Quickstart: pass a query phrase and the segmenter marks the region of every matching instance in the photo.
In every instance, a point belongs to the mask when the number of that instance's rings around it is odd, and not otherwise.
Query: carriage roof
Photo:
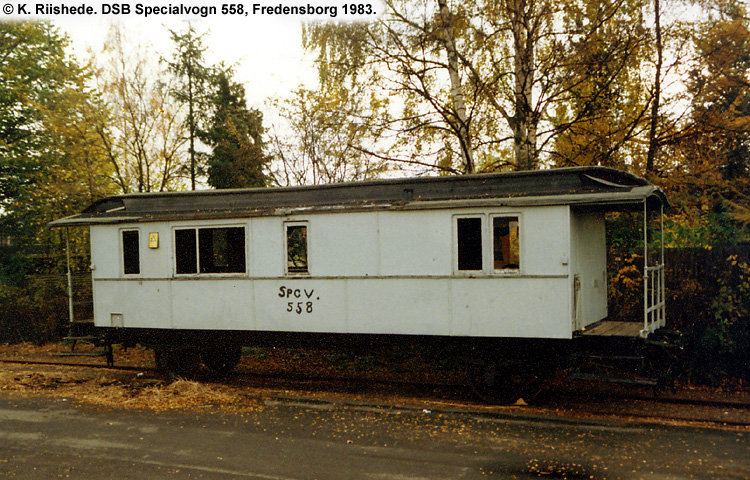
[[[102,224],[232,218],[272,215],[288,215],[310,213],[386,210],[410,210],[488,206],[520,206],[568,205],[617,211],[642,207],[645,201],[649,207],[669,205],[661,189],[644,179],[620,170],[602,167],[574,167],[567,168],[518,172],[376,180],[310,186],[127,194],[105,198],[92,204],[81,213],[52,222],[49,226],[60,227]]]

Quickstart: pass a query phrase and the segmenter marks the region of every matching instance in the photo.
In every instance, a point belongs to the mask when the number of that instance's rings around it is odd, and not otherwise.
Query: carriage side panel
[[[381,273],[384,276],[443,276],[452,274],[452,239],[451,216],[450,211],[434,211],[384,212],[378,213]]]
[[[571,297],[568,276],[569,222],[567,206],[553,207],[457,209],[333,213],[203,221],[162,222],[92,227],[92,257],[95,264],[96,324],[103,326],[215,330],[398,334],[559,338],[571,337]],[[242,229],[243,266],[236,270],[203,272],[202,229],[220,231],[229,228]],[[456,218],[464,216],[480,219],[483,237],[480,270],[457,271]],[[497,218],[508,220],[518,229],[518,257],[513,266],[498,267]],[[303,225],[307,233],[307,264],[304,271],[292,271],[287,264],[287,224]],[[122,231],[138,231],[139,270],[125,268],[128,261]],[[177,237],[191,245],[193,256],[181,261]],[[151,233],[158,233],[158,245],[148,244]],[[218,239],[213,248],[226,248]],[[499,222],[507,233],[509,222]],[[222,267],[218,254],[214,268]]]

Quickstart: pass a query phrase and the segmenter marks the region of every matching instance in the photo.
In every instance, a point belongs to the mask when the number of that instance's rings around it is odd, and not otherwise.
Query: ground
[[[27,398],[0,392],[0,477],[31,479],[73,478],[77,479],[160,480],[171,478],[298,480],[400,479],[405,480],[507,479],[668,480],[745,480],[750,478],[750,437],[745,430],[687,425],[663,425],[629,419],[585,419],[553,416],[514,411],[494,412],[417,408],[294,399],[259,399],[253,412],[223,413],[212,410],[151,412],[95,407],[60,398],[42,396]]]
[[[564,379],[552,379],[545,399],[533,406],[520,404],[506,407],[486,406],[474,399],[465,383],[463,367],[449,358],[434,359],[417,348],[363,355],[333,351],[315,351],[291,349],[246,349],[235,374],[225,378],[213,376],[206,372],[196,380],[167,381],[154,370],[153,352],[141,348],[115,349],[115,368],[106,368],[104,357],[66,357],[58,355],[72,351],[71,344],[54,343],[40,346],[30,344],[0,345],[0,391],[29,396],[45,396],[72,400],[104,407],[158,411],[173,410],[240,412],[254,411],[273,398],[299,398],[306,402],[331,401],[360,404],[394,405],[422,409],[454,408],[477,411],[529,412],[542,415],[588,417],[632,417],[657,421],[675,421],[746,427],[750,426],[750,392],[697,388],[679,385],[676,393],[664,392],[662,396],[676,401],[654,402],[651,389],[572,382]],[[95,347],[79,343],[75,352],[95,352]]]
[[[159,410],[212,407],[227,410],[239,410],[251,408],[259,391],[258,385],[250,385],[242,378],[255,377],[263,379],[263,394],[294,394],[285,387],[290,383],[305,383],[317,379],[365,380],[369,382],[381,381],[455,386],[462,382],[461,368],[429,366],[419,355],[401,354],[398,359],[365,355],[354,355],[333,351],[310,351],[298,349],[249,348],[245,350],[242,360],[235,370],[238,374],[228,378],[216,378],[206,372],[196,380],[167,381],[154,370],[153,351],[140,348],[121,349],[115,346],[115,369],[102,368],[105,364],[104,357],[70,357],[62,356],[74,350],[70,344],[54,343],[39,346],[28,343],[0,346],[0,359],[6,363],[0,374],[0,391],[69,397],[89,403],[129,408]],[[75,345],[75,352],[94,352],[99,350],[88,344]],[[297,392],[302,395],[312,393],[304,388]],[[317,384],[315,388],[319,392],[325,385]],[[277,376],[283,377],[277,382],[272,379]]]

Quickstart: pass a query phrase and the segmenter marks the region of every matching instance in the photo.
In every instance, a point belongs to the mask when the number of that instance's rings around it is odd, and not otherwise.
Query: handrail
[[[664,258],[664,210],[662,205],[660,216],[661,239],[660,252],[660,258],[659,262],[651,266],[648,265],[648,213],[646,201],[644,202],[643,219],[644,249],[644,327],[640,333],[641,337],[645,338],[656,330],[666,325],[665,277]]]
[[[645,267],[644,282],[644,289],[645,293],[644,304],[644,329],[639,333],[644,338],[657,329],[665,326],[665,271],[663,263],[652,266]]]

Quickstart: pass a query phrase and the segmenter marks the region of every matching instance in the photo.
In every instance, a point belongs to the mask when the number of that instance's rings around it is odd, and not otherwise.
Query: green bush
[[[750,250],[746,246],[683,248],[669,249],[665,252],[666,276],[666,305],[667,327],[683,334],[684,357],[681,363],[684,379],[697,384],[717,385],[728,381],[732,383],[750,382]],[[609,299],[610,319],[618,320],[643,321],[643,282],[642,278],[643,258],[639,254],[628,255],[610,255],[609,262],[610,281]]]
[[[669,327],[682,332],[685,354],[683,367],[686,378],[694,383],[716,385],[729,381],[733,383],[750,381],[750,270],[747,259],[743,259],[742,248],[719,248],[715,249],[686,249],[667,252],[667,322]]]
[[[0,283],[0,342],[10,343],[29,342],[40,344],[58,339],[64,334],[68,316],[67,298],[64,291],[60,291],[60,287],[43,282],[32,282],[28,285],[22,286],[14,286]]]

